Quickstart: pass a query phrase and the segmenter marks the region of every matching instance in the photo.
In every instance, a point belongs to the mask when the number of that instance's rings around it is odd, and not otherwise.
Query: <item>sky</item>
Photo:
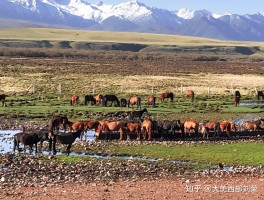
[[[227,13],[238,14],[255,14],[259,12],[264,14],[264,0],[137,0],[142,3],[143,3],[148,6],[151,7],[163,8],[171,11],[176,10],[178,10],[182,8],[187,8],[193,10],[205,9],[214,13],[221,14]],[[130,0],[102,0],[105,4],[118,4],[123,2],[127,2]],[[97,3],[101,0],[85,0],[86,1],[93,4]]]

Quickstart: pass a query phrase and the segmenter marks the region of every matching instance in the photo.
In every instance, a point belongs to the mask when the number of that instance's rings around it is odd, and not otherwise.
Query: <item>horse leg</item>
[[[67,150],[66,154],[69,156],[70,152],[70,150],[72,143],[70,143],[69,145],[68,143]]]
[[[17,144],[17,141],[15,137],[14,138],[13,151],[14,153],[16,148]]]
[[[52,140],[54,140],[52,146],[53,144],[53,153],[55,156],[57,152],[56,149],[56,137],[54,135],[54,139]]]
[[[37,141],[35,144],[35,152],[37,153],[38,152],[37,145]]]

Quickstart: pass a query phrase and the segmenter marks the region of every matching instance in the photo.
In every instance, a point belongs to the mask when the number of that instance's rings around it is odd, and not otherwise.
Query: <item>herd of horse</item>
[[[106,139],[104,140],[112,139],[112,135],[119,135],[119,140],[130,140],[134,138],[138,140],[152,140],[153,138],[168,139],[182,138],[183,140],[186,138],[196,138],[201,137],[207,139],[210,137],[220,137],[224,135],[229,138],[231,132],[244,131],[258,131],[263,130],[264,123],[264,119],[260,119],[253,121],[246,121],[239,125],[227,120],[219,122],[215,121],[209,121],[201,123],[195,120],[188,120],[184,121],[178,120],[163,120],[157,121],[149,118],[142,118],[143,114],[148,111],[145,109],[138,111],[133,111],[138,113],[130,113],[132,117],[128,119],[108,120],[108,119],[97,121],[99,120],[79,120],[75,122],[70,122],[66,116],[53,116],[51,120],[49,130],[35,131],[28,131],[24,130],[20,133],[14,134],[14,146],[13,150],[19,149],[19,143],[24,144],[24,150],[26,145],[30,145],[30,151],[33,151],[33,145],[35,145],[37,153],[37,143],[40,142],[41,148],[44,141],[49,141],[49,152],[53,151],[53,154],[56,154],[56,144],[60,144],[67,145],[66,155],[69,155],[71,147],[77,137],[81,140],[88,130],[94,130],[95,134],[95,139]],[[62,128],[64,132],[58,131]]]

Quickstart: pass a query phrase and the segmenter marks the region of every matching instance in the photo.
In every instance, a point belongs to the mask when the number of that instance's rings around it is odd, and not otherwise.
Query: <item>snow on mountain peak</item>
[[[195,11],[185,8],[180,9],[177,13],[176,13],[178,17],[185,19],[192,19],[194,17],[194,13]]]

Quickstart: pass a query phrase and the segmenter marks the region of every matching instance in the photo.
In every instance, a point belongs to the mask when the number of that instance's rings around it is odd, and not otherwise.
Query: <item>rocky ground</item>
[[[260,199],[264,199],[264,169],[262,166],[256,167],[233,167],[228,170],[218,169],[195,171],[189,166],[168,162],[141,162],[133,160],[109,160],[90,159],[75,163],[64,162],[53,156],[18,154],[2,154],[0,157],[0,199],[102,199],[174,199],[178,198],[189,199]]]

